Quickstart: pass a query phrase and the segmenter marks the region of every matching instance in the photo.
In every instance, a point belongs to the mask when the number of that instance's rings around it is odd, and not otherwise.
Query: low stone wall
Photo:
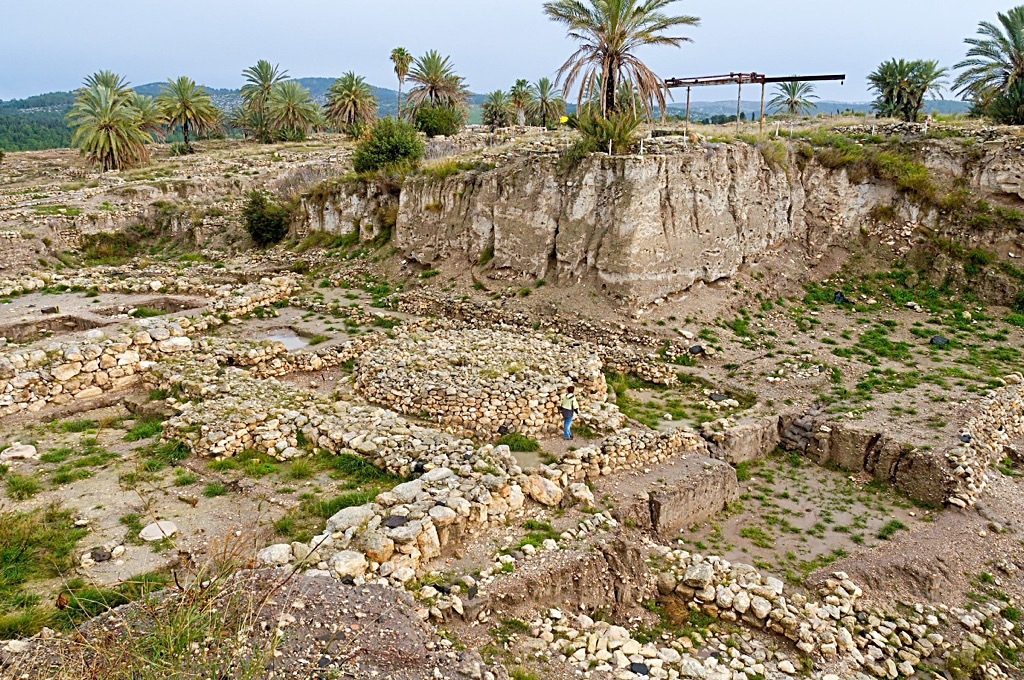
[[[588,406],[605,402],[608,393],[600,359],[589,345],[554,336],[516,334],[494,329],[453,329],[424,332],[412,325],[399,329],[394,339],[386,339],[366,351],[355,363],[355,387],[368,400],[406,414],[428,414],[446,431],[473,436],[491,437],[510,430],[531,436],[557,432],[562,425],[558,406],[568,386],[575,383],[581,408],[590,412],[592,423],[601,412]],[[619,416],[611,427],[622,423]]]
[[[35,412],[50,404],[64,404],[76,399],[82,400],[97,397],[108,391],[125,389],[137,383],[141,374],[152,369],[157,362],[169,356],[193,353],[193,340],[189,337],[221,324],[227,319],[246,315],[258,307],[267,306],[290,295],[297,284],[292,278],[282,277],[240,287],[233,287],[231,293],[219,296],[209,306],[209,312],[197,318],[165,316],[136,321],[123,327],[111,338],[98,329],[87,332],[84,341],[52,342],[36,348],[10,351],[0,355],[0,417],[26,410]]]
[[[661,598],[678,598],[692,607],[723,620],[765,629],[792,641],[801,653],[844,665],[846,673],[867,672],[878,678],[913,677],[928,659],[944,656],[952,646],[937,630],[958,626],[975,652],[983,648],[987,639],[998,639],[1014,632],[1014,622],[1004,619],[998,604],[984,602],[971,611],[948,607],[905,603],[900,614],[868,606],[862,599],[862,590],[841,571],[824,580],[818,591],[819,601],[794,592],[786,596],[783,581],[762,574],[752,566],[667,548],[658,547],[661,570],[656,580]]]
[[[964,426],[961,437],[961,444],[947,453],[948,463],[955,479],[955,485],[947,499],[949,503],[961,507],[973,505],[986,486],[985,474],[988,468],[1006,456],[1006,446],[1024,433],[1024,376],[1017,373],[1006,377],[1007,386],[995,390],[982,400],[979,410]]]

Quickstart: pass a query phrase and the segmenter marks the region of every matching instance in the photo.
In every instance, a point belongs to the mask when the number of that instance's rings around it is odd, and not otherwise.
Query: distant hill
[[[736,100],[709,102],[691,102],[691,120],[699,120],[719,116],[735,116],[737,108]],[[811,115],[839,113],[850,111],[860,113],[869,113],[872,109],[872,103],[868,102],[857,103],[833,101],[818,101]],[[943,114],[967,113],[970,109],[970,104],[962,101],[942,100],[927,100],[923,109],[928,112],[936,111]],[[743,100],[740,109],[750,119],[760,116],[760,101],[751,101]],[[668,104],[667,108],[671,114],[685,115],[685,101],[681,102],[676,101]]]

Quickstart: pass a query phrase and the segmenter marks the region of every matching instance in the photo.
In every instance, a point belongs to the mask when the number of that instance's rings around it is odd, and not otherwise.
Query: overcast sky
[[[176,0],[168,3],[143,0],[0,0],[0,100],[75,88],[88,73],[105,67],[123,73],[136,85],[185,74],[213,87],[239,87],[241,70],[262,57],[281,64],[293,76],[335,76],[352,69],[380,87],[396,87],[388,56],[392,47],[403,45],[416,55],[434,47],[449,55],[476,93],[507,87],[518,77],[552,76],[573,49],[562,28],[543,17],[541,0]],[[771,75],[848,73],[846,84],[820,84],[817,89],[822,98],[854,102],[870,100],[864,78],[881,61],[890,57],[935,58],[948,67],[964,57],[963,39],[974,33],[980,20],[995,20],[996,12],[1012,8],[1011,0],[861,0],[850,2],[814,0],[679,0],[672,9],[702,18],[699,28],[684,30],[695,41],[680,49],[656,48],[643,55],[661,77],[757,71]],[[735,96],[730,88],[706,88],[694,99],[717,100]]]

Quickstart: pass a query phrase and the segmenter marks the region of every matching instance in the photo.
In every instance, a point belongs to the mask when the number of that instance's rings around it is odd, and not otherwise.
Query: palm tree
[[[529,109],[529,114],[532,119],[539,121],[542,126],[549,127],[549,121],[557,121],[565,114],[566,104],[563,98],[556,92],[554,84],[550,79],[545,77],[538,80],[532,88],[532,102]]]
[[[994,98],[1009,91],[1012,86],[1024,79],[1024,6],[1018,6],[1005,13],[997,13],[1000,26],[987,22],[981,22],[977,31],[980,38],[967,38],[964,42],[971,46],[967,53],[967,58],[955,65],[955,69],[964,69],[956,79],[953,86],[961,96],[969,97],[983,107]]]
[[[132,103],[133,97],[127,96],[122,88],[114,88],[99,84],[95,81],[80,92],[68,115],[69,122],[75,128],[71,142],[92,163],[99,165],[104,171],[121,169],[146,163],[150,159],[146,145],[151,141],[149,134],[142,129],[139,110]]]
[[[272,129],[283,139],[298,141],[305,138],[311,130],[319,126],[322,120],[320,107],[312,97],[309,90],[296,81],[284,81],[275,85],[266,104],[267,121]]]
[[[457,109],[463,107],[468,97],[468,91],[461,76],[457,75],[449,57],[443,56],[434,49],[416,60],[407,77],[417,85],[408,93],[407,102],[415,110],[427,106]]]
[[[378,101],[371,88],[364,79],[353,72],[348,72],[334,82],[328,90],[327,95],[326,117],[333,123],[336,128],[354,136],[360,128],[373,122],[377,117]]]
[[[259,60],[257,64],[244,70],[242,74],[245,78],[246,82],[241,89],[241,93],[244,105],[260,110],[265,106],[275,85],[284,81],[289,72],[281,71],[279,65],[272,65],[268,60]]]
[[[180,125],[182,129],[186,151],[190,154],[194,152],[191,145],[190,128],[194,129],[198,135],[215,128],[220,118],[220,114],[211,97],[204,87],[197,85],[195,81],[185,75],[175,79],[169,79],[162,89],[157,100],[170,132]]]
[[[528,110],[533,102],[533,95],[529,83],[526,79],[518,79],[509,92],[509,99],[515,111],[518,125],[522,126],[526,124],[526,115]]]
[[[404,47],[397,47],[391,51],[390,58],[394,65],[394,71],[399,82],[398,93],[398,118],[401,119],[402,115],[402,91],[405,80],[409,73],[410,67],[414,58]]]
[[[140,95],[135,93],[132,103],[137,112],[140,128],[155,139],[162,139],[166,138],[165,123],[165,117],[157,100],[153,97],[146,95]]]
[[[513,103],[507,94],[501,90],[497,90],[487,95],[487,97],[483,105],[483,120],[484,124],[492,127],[507,127],[511,125],[514,113],[514,107]]]
[[[234,124],[261,141],[266,142],[271,141],[272,131],[269,126],[266,108],[268,101],[275,86],[284,81],[288,74],[286,70],[282,71],[279,65],[274,65],[266,60],[260,60],[254,65],[241,72],[246,81],[241,90],[243,104],[240,110],[235,112]]]
[[[820,98],[814,93],[815,89],[812,84],[801,82],[788,82],[778,84],[776,94],[768,103],[769,108],[775,112],[784,111],[791,115],[808,115],[813,111],[815,106],[813,102]]]
[[[631,81],[643,99],[649,115],[655,100],[664,111],[665,98],[661,80],[634,52],[641,47],[662,45],[678,47],[690,38],[665,34],[678,26],[698,26],[699,19],[691,16],[666,14],[663,10],[678,0],[554,0],[544,4],[545,13],[553,20],[566,25],[570,37],[580,43],[579,49],[571,55],[559,71],[558,78],[567,91],[579,80],[578,104],[582,102],[588,92],[593,89],[597,76],[603,76],[601,112],[605,117],[617,110],[616,103],[617,86],[620,81]]]
[[[126,78],[110,70],[102,70],[86,77],[83,85],[86,90],[100,87],[107,88],[116,97],[131,101],[134,92]]]
[[[881,64],[868,78],[869,86],[878,94],[873,106],[880,115],[901,118],[906,121],[915,121],[923,107],[926,95],[941,97],[947,70],[939,67],[938,62],[934,60],[916,60],[892,59]]]

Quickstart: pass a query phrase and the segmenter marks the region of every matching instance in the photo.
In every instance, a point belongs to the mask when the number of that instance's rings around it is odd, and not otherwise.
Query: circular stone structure
[[[355,365],[355,387],[367,400],[408,415],[428,417],[448,431],[482,437],[492,437],[510,430],[531,436],[560,431],[559,401],[568,386],[575,384],[581,407],[598,414],[607,397],[607,387],[602,371],[602,361],[592,347],[587,344],[552,335],[514,333],[492,329],[470,329],[425,331],[412,329],[382,343],[363,354]]]

